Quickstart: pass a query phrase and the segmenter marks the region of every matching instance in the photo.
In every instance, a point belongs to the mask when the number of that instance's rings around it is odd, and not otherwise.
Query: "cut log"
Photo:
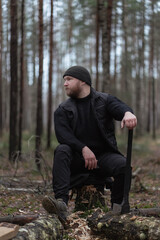
[[[7,240],[12,238],[16,236],[19,229],[19,226],[17,225],[12,224],[8,223],[4,223],[6,222],[0,224],[0,240]]]
[[[19,229],[18,234],[11,240],[38,240],[52,240],[62,240],[63,238],[63,231],[64,229],[61,223],[57,217],[56,215],[49,215],[47,216],[43,216],[36,220],[31,223],[29,223]]]
[[[160,219],[153,217],[136,216],[131,213],[122,215],[115,215],[111,212],[105,213],[100,209],[97,209],[87,220],[89,226],[94,233],[99,234],[106,235],[104,236],[108,238],[106,239],[127,240],[159,240],[160,238]]]

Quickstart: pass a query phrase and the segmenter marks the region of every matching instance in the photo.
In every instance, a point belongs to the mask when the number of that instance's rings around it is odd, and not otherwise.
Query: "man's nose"
[[[68,85],[68,81],[66,79],[64,82],[64,86],[67,86]]]

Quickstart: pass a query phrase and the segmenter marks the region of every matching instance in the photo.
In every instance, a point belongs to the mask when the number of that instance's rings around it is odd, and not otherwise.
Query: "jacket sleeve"
[[[112,116],[115,120],[121,121],[123,119],[125,112],[129,111],[129,112],[133,113],[133,110],[126,104],[117,98],[111,95],[109,95],[107,99],[107,110]]]
[[[57,139],[60,144],[65,144],[69,145],[72,149],[81,153],[82,151],[82,149],[85,145],[77,139],[75,135],[65,112],[62,108],[59,107],[55,112],[54,115],[54,117],[55,131]]]

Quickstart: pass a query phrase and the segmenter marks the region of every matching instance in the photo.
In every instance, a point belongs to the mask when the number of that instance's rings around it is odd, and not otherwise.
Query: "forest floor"
[[[25,154],[23,159],[13,164],[9,163],[2,153],[0,151],[0,217],[11,215],[30,215],[35,214],[44,215],[46,213],[42,206],[42,198],[47,194],[52,195],[51,174],[51,162],[43,159],[43,168],[42,170],[43,174],[39,174],[36,169],[31,154]],[[142,139],[134,139],[132,157],[133,172],[137,172],[136,179],[133,179],[130,194],[130,202],[131,208],[147,208],[160,207],[160,138],[153,140],[147,137],[143,137]],[[69,209],[71,214],[69,218],[70,228],[64,233],[64,239],[79,239],[88,240],[90,239],[97,240],[102,238],[92,235],[91,231],[86,222],[86,217],[82,216],[82,212],[74,212],[74,201],[72,200],[69,204]],[[110,208],[110,192],[106,191],[106,203],[108,208]]]

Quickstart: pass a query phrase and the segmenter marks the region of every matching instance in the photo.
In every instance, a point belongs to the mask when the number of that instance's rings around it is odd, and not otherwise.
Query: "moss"
[[[3,211],[7,214],[12,214],[16,212],[17,212],[18,209],[15,207],[9,207],[7,208]]]

